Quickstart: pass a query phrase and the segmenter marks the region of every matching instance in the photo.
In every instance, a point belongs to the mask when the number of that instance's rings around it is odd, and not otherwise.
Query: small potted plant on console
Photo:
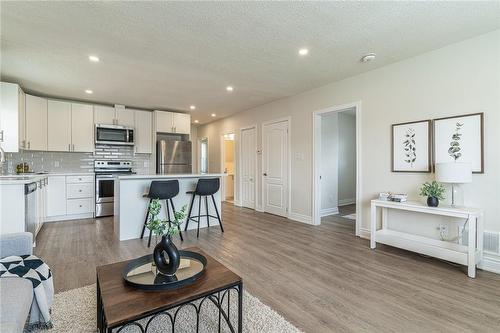
[[[444,195],[445,189],[443,185],[435,181],[430,182],[432,183],[427,182],[423,184],[420,190],[420,195],[422,196],[426,196],[427,198],[427,205],[431,207],[437,207],[439,204],[439,200],[443,200],[445,199]]]

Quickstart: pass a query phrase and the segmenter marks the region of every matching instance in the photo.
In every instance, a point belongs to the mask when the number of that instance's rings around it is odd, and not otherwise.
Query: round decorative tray
[[[179,250],[181,261],[178,269],[173,276],[166,276],[160,273],[155,266],[152,254],[141,257],[134,260],[127,264],[122,274],[125,281],[130,285],[137,288],[147,290],[166,290],[179,288],[190,284],[197,280],[204,272],[207,265],[207,261],[205,257],[199,253]]]

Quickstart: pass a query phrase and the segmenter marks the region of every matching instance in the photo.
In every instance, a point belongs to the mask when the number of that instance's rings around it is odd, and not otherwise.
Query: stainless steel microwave
[[[96,124],[95,127],[95,144],[120,145],[134,145],[134,130],[133,128],[116,125]]]

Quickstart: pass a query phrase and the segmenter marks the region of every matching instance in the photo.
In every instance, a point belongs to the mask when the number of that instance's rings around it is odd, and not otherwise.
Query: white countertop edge
[[[94,176],[94,173],[84,172],[62,172],[60,173],[33,174],[22,174],[4,175],[0,176],[0,185],[21,185],[39,181],[48,177],[53,176]]]
[[[122,181],[123,180],[129,180],[152,179],[167,179],[190,178],[198,178],[215,177],[219,177],[226,176],[226,174],[222,173],[211,173],[207,174],[172,174],[156,175],[158,174],[150,175],[133,175],[117,176],[118,180]]]

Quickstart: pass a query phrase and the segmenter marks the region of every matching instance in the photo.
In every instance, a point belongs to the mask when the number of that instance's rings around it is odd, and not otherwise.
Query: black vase
[[[160,273],[165,275],[170,276],[174,275],[178,268],[180,263],[180,255],[178,250],[172,241],[170,236],[163,235],[161,241],[155,247],[153,253],[153,258],[157,268]]]
[[[427,200],[427,205],[431,207],[437,207],[439,204],[439,199],[435,197],[428,197]]]

